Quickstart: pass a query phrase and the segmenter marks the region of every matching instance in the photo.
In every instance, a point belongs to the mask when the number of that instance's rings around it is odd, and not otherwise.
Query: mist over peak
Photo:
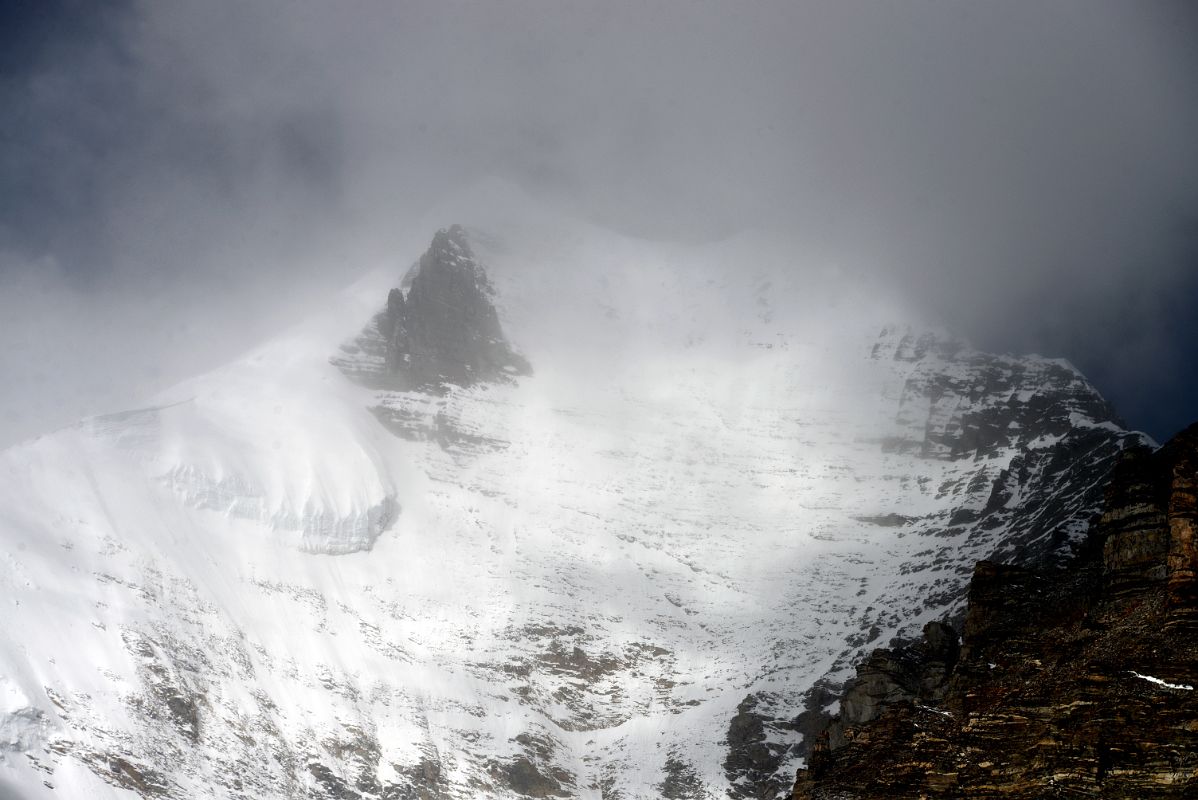
[[[459,218],[430,212],[479,185],[512,184],[550,208],[641,239],[714,243],[749,230],[781,237],[988,348],[1065,355],[1081,366],[1132,422],[1164,438],[1188,416],[1196,335],[1186,308],[1198,293],[1194,221],[1198,216],[1198,20],[1188,3],[909,4],[763,2],[736,14],[716,3],[546,5],[525,0],[506,4],[363,3],[350,10],[315,2],[116,4],[97,11],[72,2],[17,4],[9,14],[0,98],[4,103],[0,252],[5,374],[19,389],[6,398],[4,439],[30,435],[79,413],[130,401],[131,386],[154,386],[223,362],[376,264],[413,259],[434,230]],[[44,396],[80,399],[48,410]]]

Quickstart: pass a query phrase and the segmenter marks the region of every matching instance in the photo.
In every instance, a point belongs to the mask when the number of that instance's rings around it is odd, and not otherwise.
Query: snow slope
[[[1110,461],[1130,439],[1089,384],[1065,362],[982,355],[942,334],[913,334],[908,320],[836,270],[803,263],[790,246],[755,235],[703,247],[643,242],[570,221],[510,213],[455,208],[493,282],[505,331],[534,371],[511,385],[483,384],[438,395],[370,390],[350,382],[328,359],[380,308],[403,268],[374,272],[311,318],[233,364],[175,388],[144,409],[88,421],[0,453],[0,786],[24,797],[604,797],[711,796],[794,771],[799,736],[787,727],[816,679],[842,679],[855,653],[954,610],[974,559],[992,555],[1050,559],[1079,535]],[[367,408],[382,404],[446,420],[465,435],[454,441],[412,441],[389,434]],[[769,758],[747,769],[729,754],[729,724],[750,696]]]

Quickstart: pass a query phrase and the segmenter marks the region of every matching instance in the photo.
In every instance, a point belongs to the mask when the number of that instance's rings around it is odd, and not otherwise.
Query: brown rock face
[[[1193,426],[1155,453],[1139,450],[1129,451],[1117,470],[1107,491],[1107,505],[1097,531],[1103,536],[1103,553],[1107,590],[1114,595],[1133,595],[1162,584],[1167,588],[1168,610],[1166,624],[1188,626],[1198,620],[1198,448],[1198,426]]]
[[[1198,424],[1155,452],[1143,448],[1129,453],[1119,465],[1106,492],[1106,510],[1091,531],[1089,547],[1061,572],[1045,573],[982,561],[973,574],[960,659],[946,659],[929,636],[916,648],[876,652],[858,668],[858,678],[847,686],[841,713],[813,747],[808,768],[799,772],[792,796],[812,800],[860,798],[1028,798],[1077,797],[1130,798],[1198,798]]]
[[[1180,448],[1173,463],[1171,492],[1168,509],[1169,540],[1168,563],[1168,581],[1171,623],[1188,626],[1198,621],[1198,460],[1193,449]]]
[[[841,703],[841,714],[829,724],[827,731],[828,747],[838,750],[866,724],[878,719],[892,706],[903,704],[925,705],[939,703],[944,699],[950,677],[959,657],[958,635],[948,626],[935,621],[924,626],[922,641],[900,648],[875,650],[866,660],[857,666],[857,676],[846,684]]]

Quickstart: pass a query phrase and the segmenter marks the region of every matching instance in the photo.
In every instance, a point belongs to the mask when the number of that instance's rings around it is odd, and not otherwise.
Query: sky
[[[714,240],[748,230],[780,232],[843,263],[982,348],[1066,357],[1080,367],[1131,424],[1163,440],[1198,417],[1198,7],[1188,2],[968,2],[639,2],[279,0],[179,2],[7,0],[0,28],[0,446],[96,413],[132,406],[154,391],[231,359],[396,250],[406,221],[477,181],[498,177],[599,224],[652,239]]]

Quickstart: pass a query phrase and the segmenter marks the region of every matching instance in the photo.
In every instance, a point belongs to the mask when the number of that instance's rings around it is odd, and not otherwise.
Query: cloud
[[[395,245],[405,224],[441,198],[484,176],[499,175],[592,219],[653,238],[718,238],[749,227],[782,232],[864,271],[878,284],[989,347],[1040,350],[1101,367],[1104,388],[1137,403],[1126,387],[1179,368],[1196,354],[1158,316],[1175,310],[1171,299],[1193,289],[1192,219],[1198,204],[1198,16],[1186,3],[797,3],[761,1],[738,8],[707,0],[683,3],[281,2],[131,3],[81,15],[73,2],[21,58],[5,61],[3,145],[0,245],[10,277],[58,264],[55,284],[110,323],[128,306],[155,304],[202,324],[206,313],[222,322],[221,335],[183,355],[177,340],[147,351],[147,360],[181,370],[228,355],[242,341]],[[143,323],[169,326],[170,312]]]

